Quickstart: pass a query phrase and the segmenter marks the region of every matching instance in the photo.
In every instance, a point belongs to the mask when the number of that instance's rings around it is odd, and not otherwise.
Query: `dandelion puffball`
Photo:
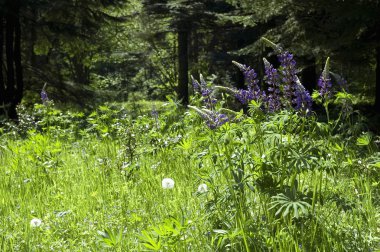
[[[162,181],[162,188],[165,189],[170,189],[174,188],[174,184],[175,184],[173,179],[169,178],[164,178]]]
[[[208,190],[208,188],[206,184],[200,184],[198,187],[198,188],[197,192],[200,193],[206,193]]]
[[[30,222],[30,226],[33,228],[41,226],[42,222],[42,220],[37,218],[33,218]]]

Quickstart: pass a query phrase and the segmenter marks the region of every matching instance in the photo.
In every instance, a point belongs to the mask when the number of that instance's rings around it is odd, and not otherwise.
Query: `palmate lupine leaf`
[[[272,205],[269,209],[269,210],[274,209],[279,207],[275,214],[277,216],[281,214],[282,212],[282,217],[286,217],[292,210],[293,212],[293,218],[299,218],[301,212],[303,214],[308,214],[308,208],[312,207],[311,206],[310,204],[302,200],[298,199],[299,200],[289,198],[289,197],[282,193],[279,194],[271,198],[275,200],[270,204]]]

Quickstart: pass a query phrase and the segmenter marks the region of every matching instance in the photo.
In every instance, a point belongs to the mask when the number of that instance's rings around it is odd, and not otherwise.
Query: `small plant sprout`
[[[165,189],[172,189],[174,188],[174,184],[175,184],[174,180],[170,178],[164,178],[162,181],[162,188]]]
[[[197,192],[203,194],[201,193],[205,193],[209,190],[208,189],[207,185],[203,183],[204,184],[200,184],[198,187],[198,188]]]
[[[37,218],[33,218],[30,222],[30,226],[33,228],[40,227],[42,224],[42,220]]]

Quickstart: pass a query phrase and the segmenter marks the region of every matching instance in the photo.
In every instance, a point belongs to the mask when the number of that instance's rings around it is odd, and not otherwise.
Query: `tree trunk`
[[[188,86],[188,34],[189,32],[185,30],[183,31],[180,30],[178,33],[178,97],[183,105],[188,105],[189,101]]]
[[[4,35],[3,22],[4,20],[2,15],[0,13],[0,107],[1,107],[0,111],[0,115],[4,115],[5,113],[5,107],[3,107],[5,104],[5,85],[3,73],[3,49]]]
[[[4,112],[6,116],[10,119],[17,120],[18,118],[16,110],[17,105],[19,104],[22,98],[23,94],[23,79],[21,65],[21,33],[19,20],[20,0],[8,0],[6,3],[7,9],[2,13],[5,13],[5,45],[6,67],[6,85],[2,85],[5,89],[4,106]]]
[[[14,66],[13,62],[14,58],[14,53],[13,49],[14,41],[14,19],[13,15],[9,9],[8,12],[6,16],[6,33],[5,37],[6,63],[6,73],[7,79],[6,92],[5,97],[6,105],[10,104],[13,99],[14,93],[15,80],[14,75]]]
[[[375,107],[376,111],[379,111],[380,111],[380,47],[379,45],[376,49],[376,84],[375,101]],[[376,112],[378,113],[380,112]]]
[[[14,40],[15,38],[14,45],[14,57],[16,84],[15,94],[13,103],[14,103],[16,107],[21,101],[23,96],[24,85],[23,80],[23,76],[21,58],[21,29],[20,25],[19,16],[15,17],[15,35]]]
[[[32,7],[31,14],[31,20],[29,24],[30,33],[29,34],[30,37],[28,43],[28,51],[29,55],[28,60],[29,58],[30,65],[32,68],[33,69],[36,65],[36,55],[34,51],[34,47],[36,43],[37,39],[36,29],[35,24],[36,23],[38,18],[37,15],[37,10],[33,8]]]

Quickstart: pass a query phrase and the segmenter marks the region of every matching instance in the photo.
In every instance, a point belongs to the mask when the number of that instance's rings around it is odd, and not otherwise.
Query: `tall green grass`
[[[158,118],[147,113],[139,116],[133,115],[128,109],[118,105],[102,106],[88,115],[60,111],[51,106],[36,106],[32,112],[22,114],[20,125],[3,127],[0,139],[0,251],[7,251],[287,251],[375,251],[380,249],[379,183],[380,173],[380,155],[376,143],[379,139],[369,133],[338,131],[334,124],[321,123],[314,117],[305,118],[286,111],[273,115],[264,115],[253,109],[249,117],[241,115],[240,119],[213,130],[208,129],[195,113],[182,111],[178,105],[172,102],[157,106]],[[163,189],[161,183],[163,178],[172,178],[175,184],[173,189]],[[30,223],[33,218],[41,219],[42,225],[35,227]],[[207,184],[207,192],[197,190],[200,184]]]

